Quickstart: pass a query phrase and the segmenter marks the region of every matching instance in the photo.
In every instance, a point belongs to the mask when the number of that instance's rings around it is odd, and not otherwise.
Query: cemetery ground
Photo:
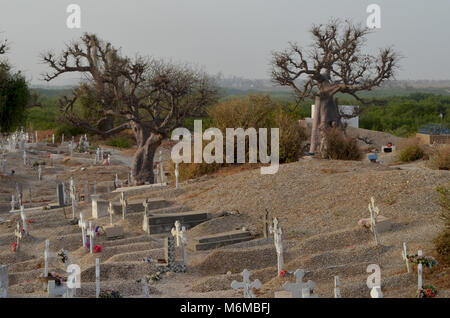
[[[248,268],[251,280],[259,279],[263,286],[253,292],[259,297],[274,297],[274,292],[282,291],[284,282],[296,280],[292,273],[299,269],[305,270],[304,281],[313,280],[316,286],[313,293],[321,297],[334,297],[334,276],[339,276],[342,297],[370,297],[370,291],[366,285],[368,264],[378,264],[381,268],[381,286],[384,297],[415,297],[417,289],[417,268],[413,266],[409,274],[401,254],[403,242],[407,242],[411,255],[421,249],[425,255],[437,257],[439,264],[431,270],[424,268],[424,284],[433,284],[439,291],[436,297],[450,297],[450,267],[448,261],[438,258],[432,241],[442,229],[437,185],[448,185],[450,171],[431,170],[419,164],[412,169],[360,161],[336,161],[305,158],[293,163],[281,165],[277,174],[261,175],[259,169],[231,170],[183,182],[178,190],[170,179],[167,187],[125,191],[128,202],[150,199],[149,212],[157,215],[193,211],[209,212],[209,219],[187,230],[187,268],[185,273],[166,272],[156,276],[158,264],[145,261],[150,257],[155,261],[164,258],[164,240],[171,232],[148,235],[142,228],[144,208],[127,212],[124,220],[119,205],[121,193],[112,191],[115,174],[123,183],[127,180],[131,151],[113,151],[111,165],[93,165],[94,154],[74,152],[72,158],[65,147],[56,147],[43,143],[28,149],[28,166],[24,166],[21,151],[6,154],[8,172],[15,171],[12,176],[0,174],[0,264],[9,265],[9,297],[47,297],[40,278],[44,270],[45,241],[50,240],[49,272],[66,276],[65,266],[57,255],[62,248],[69,252],[71,262],[81,266],[81,289],[77,290],[76,297],[96,297],[95,259],[100,258],[100,288],[119,290],[124,297],[142,297],[141,278],[147,275],[150,297],[242,297],[242,290],[231,289],[232,280],[242,281],[241,271]],[[22,238],[20,251],[12,251],[16,224],[20,217],[19,213],[11,213],[11,195],[15,194],[17,183],[22,186],[25,209],[29,207],[29,187],[32,192],[32,207],[41,207],[57,202],[56,187],[59,182],[67,182],[70,177],[74,178],[78,193],[84,194],[86,181],[91,195],[96,182],[96,194],[117,206],[112,222],[123,227],[123,237],[108,240],[105,235],[96,236],[94,244],[101,246],[101,251],[92,254],[83,244],[80,227],[72,222],[72,209],[70,205],[63,208],[28,210],[27,214],[29,235]],[[263,237],[263,218],[267,209],[270,218],[277,217],[283,230],[284,268],[287,272],[283,277],[278,275],[277,256],[272,234]],[[249,231],[252,239],[230,245],[203,250],[195,247],[201,237],[244,229]],[[368,203],[373,196],[381,215],[390,219],[392,227],[379,233],[380,244],[376,245],[373,232],[357,223],[360,219],[369,217]],[[77,210],[96,226],[110,225],[110,215],[93,219],[91,202],[86,198],[78,203]],[[44,163],[40,182],[36,167],[31,167],[34,162]],[[176,259],[182,259],[181,250],[176,248]]]

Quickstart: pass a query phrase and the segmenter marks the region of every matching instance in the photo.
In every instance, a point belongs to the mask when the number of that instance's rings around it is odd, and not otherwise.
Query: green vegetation
[[[113,137],[109,139],[106,143],[106,145],[113,147],[122,148],[130,148],[131,146],[131,144],[129,140],[124,136],[121,136],[117,137]]]
[[[0,66],[0,128],[1,132],[9,132],[16,129],[25,124],[26,118],[25,110],[29,103],[31,97],[29,88],[25,78],[20,72],[13,74],[10,73],[9,68],[2,63]]]
[[[400,161],[405,162],[409,162],[414,161],[420,159],[424,157],[425,153],[423,146],[417,138],[409,138],[401,145],[398,153],[397,158]]]

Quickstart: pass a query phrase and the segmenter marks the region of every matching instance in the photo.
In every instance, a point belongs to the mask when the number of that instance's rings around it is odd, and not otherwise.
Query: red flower
[[[95,245],[94,248],[94,253],[98,253],[102,251],[102,247],[99,245]]]
[[[280,270],[280,276],[283,277],[284,277],[287,271],[286,270],[282,270],[281,272]]]
[[[17,248],[17,244],[18,243],[14,242],[12,244],[12,251],[15,252]]]

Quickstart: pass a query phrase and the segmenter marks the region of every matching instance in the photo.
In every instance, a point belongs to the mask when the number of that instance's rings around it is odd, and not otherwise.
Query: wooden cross
[[[16,223],[16,228],[14,234],[16,238],[16,242],[17,246],[16,247],[16,251],[20,251],[21,241],[23,237],[19,222]]]
[[[371,229],[374,234],[377,246],[378,245],[380,244],[379,236],[378,238],[378,233],[376,227],[377,217],[379,213],[379,211],[378,207],[375,206],[375,201],[374,197],[371,197],[371,203],[369,203],[368,207],[370,212],[371,224]]]
[[[334,276],[335,285],[334,292],[334,298],[341,298],[340,287],[340,283],[339,276]]]
[[[113,216],[114,212],[113,205],[111,201],[109,201],[109,206],[108,210],[110,217],[110,225],[113,225]]]
[[[127,211],[127,199],[125,199],[125,197],[124,192],[121,192],[121,195],[120,202],[122,206],[122,218],[125,219],[125,215]]]
[[[81,211],[80,213],[80,218],[78,222],[78,226],[81,228],[82,232],[82,236],[83,248],[86,244],[86,235],[87,223],[84,219],[84,215]]]
[[[93,253],[94,245],[94,238],[96,234],[95,232],[95,228],[93,226],[92,221],[89,221],[89,227],[87,231],[87,235],[88,235],[90,239],[89,242],[90,240],[89,246],[90,244],[90,251],[91,255]]]
[[[256,298],[255,294],[253,292],[253,288],[259,289],[262,285],[260,281],[257,279],[251,283],[250,278],[250,273],[246,268],[242,273],[243,278],[243,282],[239,282],[235,280],[231,283],[231,287],[236,290],[239,289],[243,288],[244,292],[244,298]]]
[[[291,292],[292,298],[310,298],[310,294],[312,290],[313,291],[315,287],[315,283],[310,280],[304,284],[303,279],[304,275],[304,271],[300,269],[297,269],[294,274],[296,278],[296,283],[286,282],[283,286],[284,289]]]
[[[406,242],[403,243],[402,257],[405,262],[406,262],[407,272],[410,273],[410,266],[408,256],[408,246]]]
[[[269,230],[272,235],[273,232],[274,236],[274,241],[277,253],[278,274],[279,277],[284,267],[283,251],[282,238],[282,230],[280,226],[279,227],[279,222],[277,218],[274,218],[273,223],[274,224],[269,227]]]

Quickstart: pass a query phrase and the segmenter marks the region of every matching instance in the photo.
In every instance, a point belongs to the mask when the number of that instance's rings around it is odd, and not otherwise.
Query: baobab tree
[[[368,28],[346,21],[332,20],[326,25],[313,25],[310,31],[313,37],[313,41],[310,49],[304,49],[291,42],[290,47],[283,51],[273,53],[272,62],[272,79],[274,83],[292,88],[299,101],[308,98],[315,99],[315,110],[312,127],[310,152],[314,153],[324,151],[327,128],[335,127],[342,127],[341,119],[344,114],[340,114],[335,94],[339,92],[349,94],[361,102],[365,103],[356,93],[360,91],[370,90],[381,85],[386,80],[392,78],[397,67],[399,56],[392,48],[381,49],[377,57],[361,52],[366,40],[366,35],[371,32]]]
[[[48,82],[64,73],[77,72],[85,75],[87,79],[80,87],[73,92],[73,96],[64,98],[61,104],[63,117],[79,127],[91,132],[105,137],[113,135],[127,128],[131,128],[136,138],[137,147],[132,166],[132,179],[138,184],[154,181],[153,162],[155,152],[163,139],[168,137],[172,130],[182,125],[185,119],[202,113],[205,107],[216,101],[217,89],[208,76],[203,72],[193,69],[186,65],[180,65],[140,56],[131,59],[123,55],[109,43],[99,39],[93,34],[84,34],[81,39],[81,43],[77,42],[68,45],[61,55],[57,56],[50,52],[43,55],[43,61],[49,65],[53,72],[43,75]],[[74,105],[77,100],[90,94],[94,97],[92,101],[84,106],[100,120],[93,122],[83,117]]]

